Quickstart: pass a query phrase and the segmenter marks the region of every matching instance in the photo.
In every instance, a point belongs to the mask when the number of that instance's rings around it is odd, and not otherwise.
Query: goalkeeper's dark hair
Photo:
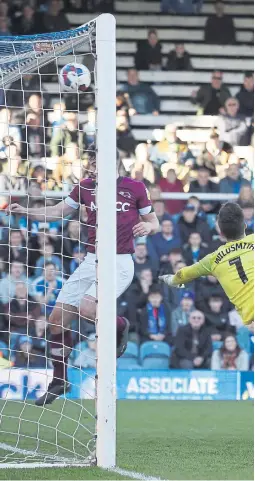
[[[94,161],[95,161],[96,157],[96,150],[97,152],[96,145],[93,143],[89,145],[88,150],[88,158],[89,162]],[[118,149],[116,149],[116,158],[117,168],[119,169],[121,162],[120,154]]]
[[[224,237],[229,241],[233,240],[237,240],[243,237],[245,230],[245,224],[243,211],[239,205],[233,202],[228,202],[222,206],[219,212],[218,218],[218,222],[219,228]]]

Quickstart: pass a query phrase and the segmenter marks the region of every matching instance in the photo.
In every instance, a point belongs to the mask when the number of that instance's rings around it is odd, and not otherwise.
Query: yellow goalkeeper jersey
[[[254,319],[254,233],[236,241],[231,241],[220,247],[214,252],[208,255],[198,262],[191,266],[185,267],[178,271],[173,278],[173,285],[185,284],[201,276],[212,275],[216,277],[220,283],[229,299],[234,304],[244,323],[249,325]]]

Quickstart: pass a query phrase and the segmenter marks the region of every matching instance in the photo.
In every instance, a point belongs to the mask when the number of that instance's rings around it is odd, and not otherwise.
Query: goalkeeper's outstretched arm
[[[58,219],[60,220],[69,215],[73,213],[74,209],[67,204],[63,200],[57,204],[53,206],[47,206],[39,208],[29,208],[23,207],[18,204],[12,204],[8,206],[5,210],[6,214],[8,215],[12,213],[17,214],[21,214],[26,216],[32,219],[37,220],[42,222],[49,221],[54,221]]]
[[[211,254],[209,254],[200,261],[190,266],[185,267],[181,269],[174,275],[167,275],[159,276],[159,279],[166,283],[166,284],[170,286],[179,287],[196,279],[202,276],[205,276],[211,274]]]

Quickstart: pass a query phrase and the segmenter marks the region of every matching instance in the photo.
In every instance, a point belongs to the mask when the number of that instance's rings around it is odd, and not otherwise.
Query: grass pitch
[[[183,401],[119,401],[117,409],[118,418],[117,465],[124,469],[167,480],[208,480],[246,480],[253,479],[253,406],[252,402]],[[81,406],[59,400],[52,405],[52,412],[46,412],[30,404],[24,409],[24,404],[8,401],[6,404],[0,432],[0,443],[6,443],[14,446],[17,442],[17,436],[2,434],[2,430],[14,431],[27,436],[19,438],[19,448],[33,450],[35,446],[33,438],[36,421],[40,418],[41,430],[40,435],[45,441],[39,448],[49,453],[53,452],[56,432],[55,427],[58,426],[59,432],[58,444],[62,446],[58,454],[64,455],[72,451],[73,434],[76,439],[75,450],[79,455],[79,448],[83,453],[83,444],[86,440],[86,428],[93,429],[93,420],[86,412],[87,407],[91,409],[86,400],[82,405],[83,427],[78,427],[81,422]],[[77,468],[7,469],[0,469],[0,479],[13,480],[38,479],[42,480],[95,479],[124,479],[116,473],[103,471],[97,468]],[[16,415],[28,420],[20,424],[15,420]],[[8,452],[1,450],[1,459]],[[21,452],[14,457],[23,457]],[[126,475],[125,479],[132,479]]]

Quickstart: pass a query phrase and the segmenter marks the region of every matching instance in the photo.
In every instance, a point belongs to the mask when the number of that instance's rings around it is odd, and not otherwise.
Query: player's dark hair
[[[228,202],[222,206],[219,212],[218,219],[218,223],[220,230],[224,237],[228,240],[237,240],[241,238],[244,234],[245,228],[245,224],[243,211],[239,205],[233,202]]]

